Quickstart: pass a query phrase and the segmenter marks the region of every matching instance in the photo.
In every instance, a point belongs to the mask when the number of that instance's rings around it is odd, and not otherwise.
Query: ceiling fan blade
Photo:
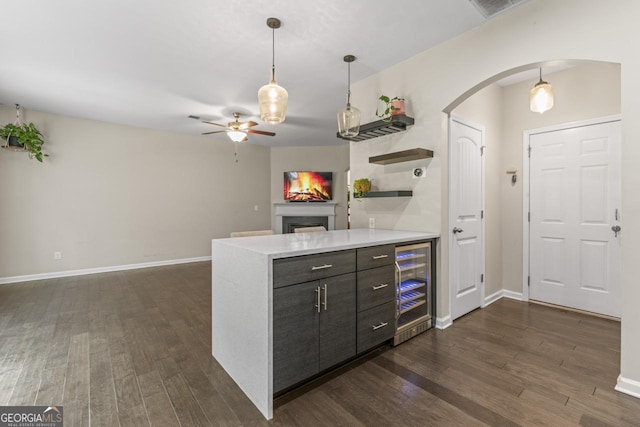
[[[243,123],[240,125],[240,129],[243,129],[250,128],[250,127],[258,125],[258,123],[252,121],[248,121],[250,122]]]
[[[248,129],[245,131],[248,133],[264,135],[269,136],[274,136],[277,135],[273,132],[262,131],[258,130]]]
[[[208,135],[218,133],[226,132],[226,130],[222,130],[218,131],[215,131],[202,133],[202,135]]]
[[[224,125],[208,121],[202,121],[202,123],[204,123],[218,126],[222,127],[226,127],[228,126]]]

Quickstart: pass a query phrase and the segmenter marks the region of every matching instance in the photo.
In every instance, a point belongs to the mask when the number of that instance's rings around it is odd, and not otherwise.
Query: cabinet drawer
[[[273,285],[274,289],[280,287],[325,278],[355,271],[356,255],[356,250],[351,250],[332,252],[280,259],[273,260]]]
[[[362,311],[368,309],[386,302],[393,301],[396,293],[395,286],[395,269],[393,264],[385,266],[357,272],[357,297],[358,311]]]
[[[361,353],[393,337],[395,325],[395,302],[390,302],[358,313],[357,353]]]
[[[395,245],[383,245],[374,247],[358,248],[357,251],[357,267],[358,271],[382,266],[386,265],[393,264],[395,260]]]

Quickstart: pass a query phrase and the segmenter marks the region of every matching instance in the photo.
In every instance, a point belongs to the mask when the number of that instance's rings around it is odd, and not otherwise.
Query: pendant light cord
[[[272,70],[276,71],[275,70],[275,28],[272,28]]]
[[[350,108],[350,94],[351,96],[350,87],[350,62],[348,62],[348,83],[347,102],[347,108]]]

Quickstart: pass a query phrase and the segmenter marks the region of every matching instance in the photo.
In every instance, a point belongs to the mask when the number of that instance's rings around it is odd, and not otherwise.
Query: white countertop
[[[439,237],[438,233],[374,229],[352,229],[321,232],[279,234],[273,235],[218,239],[214,239],[212,243],[240,248],[265,255],[272,259],[357,248],[367,246],[371,246],[404,242],[412,240],[425,240]]]

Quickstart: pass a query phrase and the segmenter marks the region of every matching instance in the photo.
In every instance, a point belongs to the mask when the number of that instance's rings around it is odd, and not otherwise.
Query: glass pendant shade
[[[244,132],[240,131],[230,130],[231,131],[227,131],[227,134],[230,139],[234,142],[239,142],[243,141],[246,137],[248,135]]]
[[[338,130],[339,137],[350,138],[357,136],[359,134],[360,124],[360,110],[350,105],[350,97],[351,93],[350,88],[350,66],[351,62],[355,61],[356,57],[352,55],[346,55],[343,59],[348,65],[348,79],[347,102],[346,106],[337,112]]]
[[[346,107],[337,112],[338,132],[340,136],[345,137],[354,137],[358,135],[360,126],[360,112],[357,108],[347,105]]]
[[[270,83],[261,87],[258,92],[258,96],[260,111],[260,116],[262,120],[270,124],[277,124],[281,123],[285,120],[288,101],[288,92],[282,87],[278,85],[275,79],[275,69],[272,68]]]
[[[554,105],[554,94],[553,87],[547,82],[542,80],[542,73],[540,67],[540,78],[538,83],[530,90],[530,110],[533,112],[537,112],[541,114],[551,109]]]

